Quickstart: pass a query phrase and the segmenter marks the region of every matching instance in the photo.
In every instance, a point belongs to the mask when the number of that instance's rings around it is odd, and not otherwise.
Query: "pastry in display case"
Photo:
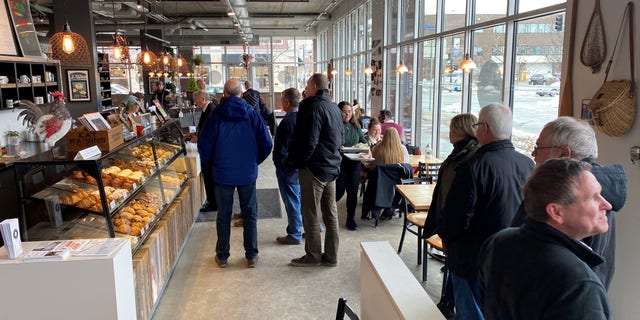
[[[112,151],[93,160],[73,160],[74,155],[70,154],[64,159],[55,158],[49,153],[43,153],[14,163],[19,191],[21,229],[25,241],[88,238],[125,237],[130,239],[134,253],[145,240],[145,236],[152,231],[156,223],[183,188],[190,177],[187,172],[181,171],[174,161],[186,154],[182,134],[178,121],[170,121],[143,137],[125,143]]]

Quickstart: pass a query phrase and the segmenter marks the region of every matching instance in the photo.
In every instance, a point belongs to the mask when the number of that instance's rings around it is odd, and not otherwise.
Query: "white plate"
[[[343,150],[344,153],[355,153],[368,152],[370,151],[369,148],[365,148],[349,147],[344,147]]]

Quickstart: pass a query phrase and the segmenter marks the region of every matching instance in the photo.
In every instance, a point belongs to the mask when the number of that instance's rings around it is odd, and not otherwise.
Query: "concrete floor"
[[[344,297],[355,311],[360,315],[360,241],[387,241],[397,249],[402,229],[402,219],[381,222],[376,229],[371,221],[358,221],[360,228],[356,231],[349,231],[344,226],[346,214],[345,198],[338,202],[340,220],[340,243],[338,267],[332,268],[322,266],[302,268],[288,266],[290,260],[304,255],[304,245],[285,246],[276,243],[275,238],[284,235],[287,222],[285,210],[282,206],[283,217],[279,219],[258,219],[259,262],[256,268],[248,270],[244,256],[241,228],[232,228],[231,241],[231,255],[228,268],[222,270],[214,262],[216,235],[215,222],[204,222],[196,223],[184,248],[180,259],[153,316],[153,320],[203,319],[330,319],[335,317],[338,298]],[[420,282],[422,266],[417,264],[417,238],[408,232],[400,257]],[[442,278],[440,270],[442,263],[428,258],[428,283],[421,283],[431,298],[438,303]],[[257,184],[258,188],[276,188],[275,170],[270,157],[261,165]],[[356,216],[359,217],[362,198],[360,198]]]

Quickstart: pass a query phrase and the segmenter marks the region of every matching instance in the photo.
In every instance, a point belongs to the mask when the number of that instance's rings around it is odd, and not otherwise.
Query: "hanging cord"
[[[628,18],[629,34],[630,65],[631,75],[631,88],[634,90],[630,90],[631,97],[635,96],[634,95],[635,89],[635,79],[634,46],[633,10],[634,6],[633,2],[629,1],[625,8],[625,9],[619,30],[619,32],[615,43],[612,55],[607,65],[604,82],[606,82],[609,75],[609,73],[618,44],[621,42],[622,31],[625,24],[625,18]]]

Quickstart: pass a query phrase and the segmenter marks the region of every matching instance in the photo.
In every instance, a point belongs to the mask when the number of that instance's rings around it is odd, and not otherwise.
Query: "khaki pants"
[[[303,219],[303,225],[305,232],[305,248],[306,254],[316,262],[320,262],[322,258],[321,233],[319,219],[320,214],[325,228],[325,242],[324,246],[325,260],[331,263],[337,263],[337,254],[339,245],[337,205],[335,199],[335,181],[327,182],[320,181],[307,169],[303,169],[299,171],[299,177],[301,196],[301,211]]]

